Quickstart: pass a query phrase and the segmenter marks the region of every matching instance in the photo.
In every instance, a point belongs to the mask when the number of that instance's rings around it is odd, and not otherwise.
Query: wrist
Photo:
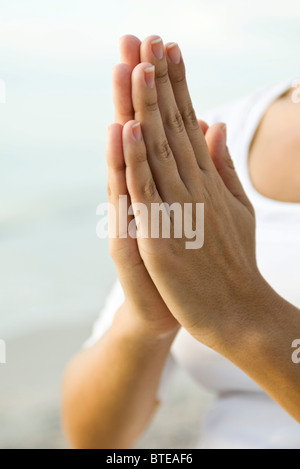
[[[232,306],[231,310],[227,312],[216,341],[219,352],[231,359],[238,353],[243,354],[244,350],[248,355],[250,349],[263,349],[274,334],[274,324],[278,324],[284,308],[285,300],[278,295],[267,282],[258,271],[253,277],[248,279],[247,285],[244,290],[237,295],[238,299]]]
[[[299,320],[299,309],[281,297],[272,288],[264,279],[259,279],[251,308],[247,307],[238,325],[234,326],[232,336],[226,335],[218,342],[219,352],[247,374],[251,378],[272,398],[300,422],[299,405],[299,374],[292,359],[292,345],[297,335]]]
[[[179,324],[167,329],[160,327],[153,321],[152,324],[150,321],[144,320],[139,311],[130,303],[125,300],[124,302],[116,313],[113,325],[113,327],[117,333],[120,333],[125,336],[130,340],[134,341],[138,341],[150,347],[154,346],[155,347],[161,344],[169,344],[171,345],[177,334],[180,328]]]

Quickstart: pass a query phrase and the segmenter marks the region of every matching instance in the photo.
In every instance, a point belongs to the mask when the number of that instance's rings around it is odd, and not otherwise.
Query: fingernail
[[[155,83],[155,68],[156,67],[152,66],[147,68],[144,70],[145,77],[145,81],[148,87],[153,88]]]
[[[164,50],[163,43],[161,38],[160,38],[153,40],[151,43],[152,47],[152,51],[155,57],[160,60],[162,59],[164,54]]]
[[[142,140],[142,137],[141,126],[139,122],[136,122],[132,127],[132,132],[135,139],[135,140],[140,141]]]
[[[174,64],[179,64],[181,60],[181,52],[177,43],[172,43],[167,46],[167,52],[170,59]]]

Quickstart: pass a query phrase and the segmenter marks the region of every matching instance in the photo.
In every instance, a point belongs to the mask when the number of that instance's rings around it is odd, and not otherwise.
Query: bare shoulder
[[[295,104],[292,100],[292,92],[288,92],[274,102],[267,110],[262,119],[251,145],[249,153],[249,171],[252,182],[257,191],[266,197],[276,200],[288,202],[300,203],[300,104]]]

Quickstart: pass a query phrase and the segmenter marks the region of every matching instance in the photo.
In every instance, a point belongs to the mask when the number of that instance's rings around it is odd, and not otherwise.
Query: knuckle
[[[191,129],[193,129],[198,130],[199,126],[197,118],[195,111],[191,102],[189,101],[186,105],[182,110],[182,118],[185,125]]]
[[[157,70],[156,73],[156,77],[155,77],[158,84],[164,84],[168,83],[169,79],[169,76],[167,68],[163,68],[162,70]]]
[[[134,163],[145,163],[143,162],[147,161],[147,157],[145,152],[143,151],[137,151],[134,156]]]
[[[172,75],[172,80],[173,84],[181,86],[186,86],[186,76],[185,72],[181,70],[182,71],[178,71],[178,73],[174,73],[173,77]]]
[[[171,131],[175,131],[174,130],[178,133],[182,133],[185,129],[184,122],[181,114],[177,109],[175,112],[171,114],[166,117],[166,125]]]
[[[163,139],[157,146],[156,152],[160,159],[164,161],[171,161],[172,159],[172,154],[171,149],[167,140],[165,139]]]
[[[156,112],[158,109],[158,105],[157,100],[152,98],[153,99],[146,99],[144,103],[144,107],[147,112]]]
[[[151,178],[144,184],[142,188],[142,192],[143,196],[146,201],[150,201],[154,199],[156,195],[156,187],[153,179]]]

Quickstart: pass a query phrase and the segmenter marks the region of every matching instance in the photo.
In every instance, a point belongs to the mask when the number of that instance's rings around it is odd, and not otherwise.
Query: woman
[[[114,77],[116,123],[109,128],[107,152],[109,201],[118,209],[118,196],[127,194],[132,203],[190,203],[205,202],[205,245],[197,251],[184,249],[186,239],[110,238],[110,247],[120,281],[114,289],[86,347],[73,361],[66,374],[64,392],[64,423],[73,447],[122,448],[131,446],[144,430],[157,406],[167,393],[172,370],[178,361],[202,384],[218,394],[216,405],[208,417],[203,440],[198,446],[205,448],[300,448],[299,412],[300,370],[291,358],[293,341],[300,335],[298,279],[300,226],[299,140],[300,108],[291,101],[291,82],[233,104],[207,116],[208,124],[196,121],[186,84],[184,67],[179,47],[172,42],[164,47],[160,37],[152,36],[141,43],[137,38],[126,36],[121,41],[123,64],[115,68]],[[210,125],[218,121],[227,122],[230,150],[249,201],[235,171],[226,146],[226,130],[224,124]],[[256,241],[253,205],[256,213]],[[140,219],[141,229],[146,220]]]

